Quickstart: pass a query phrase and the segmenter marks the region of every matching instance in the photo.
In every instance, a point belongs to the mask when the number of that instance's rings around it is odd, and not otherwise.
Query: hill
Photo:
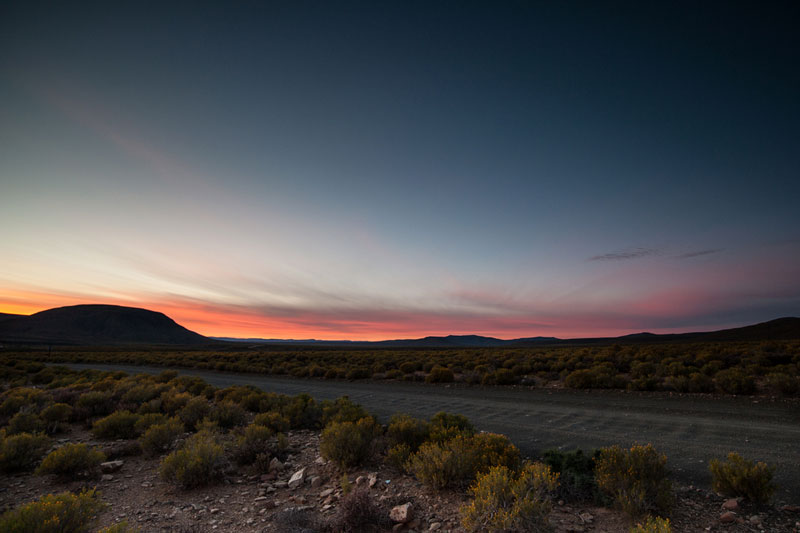
[[[194,345],[208,343],[210,340],[181,326],[162,313],[136,308],[108,305],[77,305],[46,310],[29,316],[19,315],[0,315],[0,343],[27,344],[115,345],[146,344]]]

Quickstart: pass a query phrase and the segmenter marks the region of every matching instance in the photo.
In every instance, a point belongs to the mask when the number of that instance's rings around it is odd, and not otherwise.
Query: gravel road
[[[711,483],[707,468],[709,458],[724,458],[730,451],[777,466],[775,481],[780,485],[775,499],[800,504],[800,401],[744,397],[717,397],[660,393],[629,393],[617,391],[590,391],[449,386],[401,382],[352,382],[292,379],[252,374],[227,373],[189,369],[175,369],[184,374],[198,376],[218,387],[250,384],[265,390],[293,395],[305,392],[320,400],[348,396],[384,421],[392,414],[402,412],[426,418],[442,410],[465,415],[481,430],[505,434],[527,455],[534,457],[547,448],[572,449],[578,447],[587,449],[617,444],[651,443],[668,457],[668,464],[677,480],[707,487]],[[122,370],[131,373],[159,373],[165,368],[129,365],[67,364],[73,369]]]

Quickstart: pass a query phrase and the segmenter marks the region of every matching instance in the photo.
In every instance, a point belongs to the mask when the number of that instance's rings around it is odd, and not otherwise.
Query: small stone
[[[736,519],[736,514],[731,511],[727,511],[720,516],[720,522],[725,523],[730,523],[735,521]]]
[[[738,500],[736,498],[732,498],[727,500],[722,504],[722,509],[729,511],[734,511],[738,510],[739,506]]]
[[[100,464],[101,470],[104,473],[112,473],[118,471],[124,465],[124,461],[120,460],[113,461],[104,462]]]
[[[327,462],[323,457],[319,456],[315,459],[315,463],[319,465],[325,465]]]
[[[110,474],[103,474],[101,477],[101,481],[112,481],[114,478],[114,476]]]
[[[273,457],[269,464],[269,471],[278,471],[282,470],[284,465],[282,464],[280,460],[275,457]]]
[[[371,489],[377,482],[377,474],[373,473],[368,476],[368,485]]]
[[[305,468],[301,468],[301,469],[295,472],[291,477],[288,482],[288,486],[290,489],[294,489],[302,485],[304,481],[305,477]]]
[[[780,508],[781,511],[790,512],[800,512],[800,506],[796,505],[785,505]]]
[[[329,488],[324,490],[320,493],[320,498],[324,498],[331,495],[334,491],[334,489],[333,488]]]
[[[356,479],[356,485],[362,485],[366,483],[367,482],[367,478],[363,476],[358,476]]]
[[[413,507],[411,502],[404,503],[406,504],[396,506],[392,508],[389,514],[390,519],[394,522],[405,523],[409,522],[412,517],[412,511]]]
[[[323,481],[321,477],[319,476],[315,476],[311,478],[310,479],[311,487],[313,488],[317,488],[321,486]]]
[[[217,508],[213,508],[209,510],[210,514],[215,514],[219,513],[220,510]]]
[[[750,517],[749,520],[752,524],[760,524],[761,522],[762,521],[760,516],[758,515],[754,515]]]
[[[398,523],[394,525],[392,529],[393,532],[398,532],[402,530],[406,525],[402,523]]]
[[[434,522],[432,523],[431,523],[428,529],[430,531],[434,531],[439,530],[442,526],[443,525],[439,522]]]

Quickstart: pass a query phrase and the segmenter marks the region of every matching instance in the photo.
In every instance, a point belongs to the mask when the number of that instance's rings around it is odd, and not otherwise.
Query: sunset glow
[[[359,5],[350,11],[323,4],[316,9],[201,5],[187,12],[165,4],[156,12],[111,5],[81,10],[55,7],[45,15],[21,2],[0,13],[0,313],[29,314],[56,307],[90,302],[154,309],[204,336],[373,340],[473,333],[504,338],[555,336],[565,338],[723,329],[800,314],[800,198],[796,51],[783,45],[797,35],[754,17],[746,37],[722,14],[698,7],[692,23],[638,9],[612,13],[529,6]],[[163,21],[181,19],[180,33]]]

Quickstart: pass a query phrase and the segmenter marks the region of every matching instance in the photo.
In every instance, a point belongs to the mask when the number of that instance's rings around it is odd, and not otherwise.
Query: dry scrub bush
[[[269,411],[256,415],[253,423],[260,426],[268,427],[275,433],[288,431],[290,427],[288,419],[275,411]]]
[[[47,455],[35,471],[36,475],[45,475],[52,474],[63,480],[70,480],[77,476],[93,477],[97,475],[98,467],[106,458],[105,454],[95,448],[91,448],[85,444],[66,444]]]
[[[476,431],[473,425],[465,416],[457,414],[452,414],[445,412],[440,412],[431,417],[430,426],[429,440],[436,442],[443,442],[457,435],[464,435],[466,436],[473,435]]]
[[[38,415],[28,412],[20,411],[12,417],[8,424],[7,431],[9,435],[24,433],[34,433],[43,432],[45,429],[45,423]]]
[[[444,442],[425,442],[409,460],[406,466],[421,482],[435,489],[467,486],[475,479],[476,475],[482,473],[495,466],[505,466],[515,470],[519,465],[519,451],[505,436],[493,434],[482,434],[471,436],[460,434]]]
[[[454,375],[453,371],[448,368],[440,366],[434,366],[430,371],[424,380],[428,383],[439,383],[454,382]]]
[[[356,422],[332,422],[322,431],[320,442],[320,452],[323,457],[334,462],[344,469],[358,465],[368,459],[372,451],[373,439],[381,434],[382,429],[372,417],[360,419]]]
[[[638,524],[630,529],[630,533],[671,533],[672,531],[669,519],[651,516],[644,522]]]
[[[105,506],[97,497],[95,490],[85,490],[77,494],[66,492],[55,495],[51,494],[42,496],[39,500],[25,504],[7,512],[0,516],[0,531],[7,533],[81,533],[90,531],[90,527],[96,516]]]
[[[265,455],[267,464],[273,451],[274,432],[268,427],[255,424],[250,424],[244,429],[244,433],[238,439],[233,454],[235,461],[240,465],[245,465],[253,463],[259,455]]]
[[[140,446],[145,456],[154,457],[166,452],[170,450],[178,437],[183,433],[184,429],[183,425],[178,418],[173,417],[161,423],[150,426],[139,439]]]
[[[709,469],[712,476],[712,487],[715,491],[728,496],[742,496],[756,503],[767,503],[774,493],[775,489],[772,479],[775,469],[762,462],[754,463],[741,457],[741,456],[733,452],[728,455],[726,463],[715,459],[710,460]]]
[[[215,435],[209,431],[200,431],[189,439],[182,448],[172,453],[162,460],[159,471],[160,475],[164,480],[180,486],[186,489],[213,483],[222,479],[226,465],[223,447],[218,443]]]
[[[599,455],[599,451],[595,451],[592,455],[586,455],[579,449],[569,452],[563,452],[556,449],[551,449],[543,452],[543,462],[549,466],[555,472],[559,474],[559,485],[557,497],[567,501],[584,501],[601,500],[595,479],[595,458]]]
[[[132,526],[125,520],[122,521],[117,523],[106,527],[99,530],[97,533],[140,533],[141,530],[137,526]],[[195,530],[188,530],[184,529],[183,532],[188,533]]]
[[[493,467],[485,474],[479,477],[469,490],[474,500],[462,508],[462,525],[467,531],[512,532],[549,531],[548,516],[551,509],[551,496],[558,484],[558,474],[553,473],[548,466],[541,463],[528,463],[518,473],[504,466]]]
[[[406,414],[396,414],[391,417],[386,433],[388,444],[392,447],[403,444],[407,446],[411,452],[415,452],[419,447],[423,443],[427,440],[430,434],[430,424],[423,420],[412,417]]]
[[[602,449],[596,461],[595,475],[599,489],[609,496],[619,508],[635,517],[643,516],[651,512],[661,513],[667,511],[672,503],[671,482],[667,479],[666,456],[658,453],[651,444],[644,446],[636,445],[625,451],[618,446]]]
[[[158,424],[162,424],[166,422],[168,418],[165,414],[158,412],[150,412],[141,415],[139,419],[135,422],[134,427],[137,434],[141,435],[151,427]]]
[[[194,397],[187,401],[185,405],[177,411],[177,415],[186,426],[188,428],[193,429],[210,413],[210,407],[206,399],[202,397]]]
[[[336,532],[343,532],[364,531],[375,527],[388,526],[388,521],[386,515],[371,499],[368,488],[362,486],[350,491],[342,497],[338,508],[338,512],[331,524],[331,529]]]
[[[138,433],[136,429],[136,423],[140,420],[140,415],[125,410],[117,411],[96,421],[93,425],[92,432],[96,437],[104,439],[132,439],[137,437]]]
[[[23,433],[4,437],[0,441],[0,470],[6,473],[21,471],[31,470],[40,460],[49,446],[49,440],[44,434],[36,434]]]
[[[217,423],[219,427],[227,430],[238,426],[242,426],[246,423],[247,415],[245,409],[238,404],[231,401],[226,400],[215,405],[210,412],[209,417],[212,421]]]
[[[49,406],[42,411],[40,415],[47,425],[46,430],[49,434],[53,434],[59,432],[72,415],[73,410],[71,406],[65,403],[56,403]]]

